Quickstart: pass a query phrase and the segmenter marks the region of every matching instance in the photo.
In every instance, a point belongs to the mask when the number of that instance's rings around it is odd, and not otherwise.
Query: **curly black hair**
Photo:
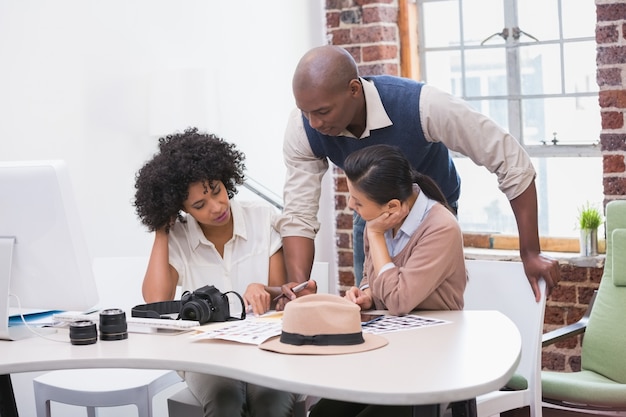
[[[163,228],[168,231],[174,218],[184,220],[180,212],[184,202],[188,197],[188,186],[196,182],[221,181],[225,186],[230,199],[238,192],[236,186],[244,183],[245,155],[232,144],[227,142],[213,134],[199,132],[197,128],[188,128],[182,133],[172,134],[159,139],[159,151],[135,175],[135,199],[133,204],[142,223],[152,232]]]

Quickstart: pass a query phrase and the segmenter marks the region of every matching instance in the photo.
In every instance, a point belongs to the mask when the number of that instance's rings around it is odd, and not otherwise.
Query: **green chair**
[[[552,404],[558,408],[566,408],[572,411],[598,411],[621,415],[626,415],[626,200],[608,202],[606,209],[607,250],[603,276],[588,315],[579,322],[543,335],[542,344],[546,346],[570,336],[584,332],[581,355],[581,371],[575,372],[541,371],[542,395],[544,403]]]

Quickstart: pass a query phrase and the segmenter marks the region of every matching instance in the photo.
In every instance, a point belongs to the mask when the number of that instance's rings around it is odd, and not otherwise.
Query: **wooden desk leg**
[[[475,399],[451,403],[450,407],[452,410],[452,417],[477,417],[477,408]]]
[[[433,405],[416,405],[412,406],[412,417],[440,417],[440,404],[435,404]]]
[[[11,381],[9,374],[0,375],[0,417],[18,417],[18,413]]]

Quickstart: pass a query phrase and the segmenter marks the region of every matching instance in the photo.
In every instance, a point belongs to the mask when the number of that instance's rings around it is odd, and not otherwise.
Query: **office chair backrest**
[[[514,377],[508,385],[515,389],[525,390],[523,404],[515,405],[514,401],[511,407],[506,408],[506,399],[499,400],[505,405],[497,405],[502,408],[491,411],[499,412],[522,406],[531,406],[531,416],[541,416],[541,338],[543,331],[543,326],[545,306],[545,282],[541,279],[540,288],[543,295],[540,302],[536,302],[521,262],[477,260],[466,260],[466,265],[468,272],[468,281],[464,296],[466,310],[496,310],[501,312],[511,319],[517,326],[522,338],[522,351],[520,363]]]
[[[606,209],[606,220],[607,250],[603,275],[583,339],[581,355],[581,368],[595,372],[617,382],[626,383],[626,319],[626,200],[608,202]]]

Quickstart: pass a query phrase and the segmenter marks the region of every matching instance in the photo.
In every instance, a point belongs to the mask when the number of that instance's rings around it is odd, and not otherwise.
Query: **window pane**
[[[467,50],[465,54],[466,60],[466,76],[468,79],[468,88],[466,92],[466,97],[480,97],[507,94],[506,59],[504,48],[492,48],[484,50]],[[470,79],[475,80],[471,83],[469,81]],[[472,84],[473,88],[469,88]]]
[[[595,2],[591,0],[562,0],[563,37],[567,38],[592,37],[595,35],[596,18],[596,9]]]
[[[441,51],[439,52],[427,52],[425,55],[425,79],[428,83],[454,95],[462,96],[461,74],[459,70],[461,61],[459,51]]]
[[[585,42],[579,42],[569,43],[564,45],[564,60],[566,92],[569,93],[594,92],[598,92],[598,86],[596,80],[596,46],[595,41],[587,41]]]
[[[602,208],[603,197],[602,182],[602,157],[592,158],[537,158],[532,160],[537,173],[536,184],[538,196],[539,216],[539,232],[541,236],[564,237],[578,237],[579,232],[575,226],[579,208],[588,202]],[[510,204],[504,194],[498,189],[496,176],[490,173],[483,167],[477,166],[468,158],[455,158],[455,163],[462,180],[461,196],[459,200],[459,221],[464,232],[486,232],[517,235],[517,228]],[[571,187],[566,184],[575,184],[576,192],[571,192]]]
[[[529,45],[520,47],[521,82],[522,94],[556,94],[561,93],[561,67],[560,54],[558,45]]]
[[[602,177],[602,157],[591,157],[589,158],[542,158],[532,159],[537,173],[536,183],[538,192],[539,220],[540,234],[544,236],[563,237],[579,237],[576,221],[579,208],[588,202],[602,209],[603,198]],[[575,192],[571,192],[571,185],[574,185]],[[603,231],[599,229],[599,236],[603,235]]]
[[[533,36],[541,41],[546,41],[559,39],[559,24],[558,5],[557,0],[521,0],[516,2],[518,7],[518,27],[523,31]],[[522,34],[519,40],[521,42],[532,42],[532,39]],[[577,0],[577,2],[585,1],[586,2],[592,2],[592,0]]]
[[[550,145],[555,133],[559,144],[589,144],[598,142],[601,127],[600,112],[597,97],[593,97],[576,97],[525,100],[523,105],[524,143],[528,145],[537,145],[545,141]]]
[[[502,0],[463,0],[463,27],[464,41],[465,45],[480,45],[480,43],[495,33],[501,33],[505,26],[504,21],[503,3]],[[499,36],[495,36],[488,41],[487,44],[504,44],[505,40]]]
[[[460,35],[459,8],[457,0],[451,0],[449,1],[424,2],[423,7],[424,21],[424,46],[428,48],[457,46],[460,44]]]

